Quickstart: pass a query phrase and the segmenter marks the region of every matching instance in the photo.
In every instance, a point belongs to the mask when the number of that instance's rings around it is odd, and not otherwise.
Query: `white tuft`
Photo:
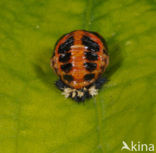
[[[64,98],[68,98],[69,97],[71,92],[72,92],[72,89],[70,88],[64,88],[64,92],[62,94],[66,97]]]
[[[67,87],[69,88],[64,88],[64,90],[62,94],[66,97],[64,98],[68,98],[71,94],[71,96],[73,99],[76,95],[81,98],[82,97],[84,96],[84,91],[85,91],[89,90],[88,91],[91,96],[94,96],[98,94],[98,89],[95,88],[95,86],[91,86],[89,89],[85,88],[83,88],[83,91],[77,90],[78,89],[74,89]]]
[[[77,89],[68,88],[64,88],[64,90],[62,94],[66,97],[64,98],[67,98],[71,95],[73,99],[76,95],[79,97],[83,97],[84,96],[84,92],[83,91],[75,90]],[[86,88],[83,90],[88,90]]]
[[[78,95],[78,97],[83,97],[84,96],[84,92],[80,91],[77,91]]]
[[[94,96],[98,94],[98,89],[95,88],[95,86],[91,86],[88,90],[89,90],[89,94],[92,96]]]
[[[88,89],[84,87],[83,90],[86,91]]]
[[[73,88],[72,93],[72,97],[73,99],[76,95],[76,92]]]

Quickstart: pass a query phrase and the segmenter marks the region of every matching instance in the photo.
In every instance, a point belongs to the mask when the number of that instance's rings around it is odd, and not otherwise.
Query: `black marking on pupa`
[[[70,50],[70,47],[74,44],[74,40],[73,36],[69,38],[65,41],[65,42],[60,45],[58,49],[58,53],[65,53],[65,52]]]
[[[84,63],[85,68],[89,71],[91,72],[95,70],[97,66],[97,64],[95,63],[90,63],[86,62],[88,63]]]
[[[72,68],[72,64],[70,63],[66,63],[68,64],[61,65],[61,69],[66,73],[68,73]]]
[[[63,53],[65,54],[61,54],[59,57],[59,61],[63,63],[64,63],[70,60],[71,54],[72,53]]]
[[[99,47],[98,43],[97,43],[94,41],[89,37],[84,35],[82,38],[82,44],[86,46],[87,46],[89,51],[94,51],[95,52],[99,51],[100,47]]]

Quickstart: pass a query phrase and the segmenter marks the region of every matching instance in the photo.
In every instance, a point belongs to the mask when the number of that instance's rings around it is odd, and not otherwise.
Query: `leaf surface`
[[[155,104],[156,98],[155,94],[156,90],[156,50],[156,34],[156,6],[154,0],[144,0],[140,1],[132,0],[74,0],[48,0],[44,1],[38,0],[14,0],[10,1],[0,0],[0,7],[0,77],[0,152],[5,153],[117,153],[121,152],[122,144],[123,140],[129,145],[131,141],[149,144],[156,143],[156,134],[155,130],[156,120],[156,109]],[[78,104],[69,99],[65,99],[61,93],[53,84],[58,78],[51,70],[49,64],[55,43],[61,35],[77,29],[82,29],[99,32],[106,40],[108,45],[110,58],[110,63],[108,68],[104,75],[109,80],[100,91],[98,96],[82,104]],[[126,150],[122,152],[130,152]]]

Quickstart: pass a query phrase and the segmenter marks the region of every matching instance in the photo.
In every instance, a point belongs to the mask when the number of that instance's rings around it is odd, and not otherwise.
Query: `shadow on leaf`
[[[108,49],[109,59],[110,57],[109,62],[110,60],[108,68],[105,73],[106,74],[104,74],[107,79],[110,80],[110,79],[112,76],[112,75],[116,73],[116,72],[121,66],[123,62],[123,58],[121,50],[119,44],[115,39],[115,38],[112,37],[112,38],[108,40],[108,45],[109,51]]]
[[[54,84],[57,79],[56,75],[53,73],[50,67],[50,58],[52,54],[52,53],[51,49],[46,49],[48,50],[43,50],[45,51],[41,54],[39,56],[36,60],[36,63],[33,63],[33,66],[35,71],[38,78],[42,80],[42,82],[52,89],[54,88]]]

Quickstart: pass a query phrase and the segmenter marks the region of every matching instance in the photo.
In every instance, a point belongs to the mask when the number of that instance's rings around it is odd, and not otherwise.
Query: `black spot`
[[[89,38],[88,36],[83,36],[82,39],[82,44],[88,47],[88,50],[92,51],[96,51],[94,52],[99,51],[99,47],[98,43],[97,43]]]
[[[68,38],[65,42],[60,45],[58,49],[58,53],[65,53],[65,52],[70,50],[70,48],[73,44],[74,43],[74,39],[75,38],[72,37]]]
[[[72,75],[64,75],[63,78],[69,82],[73,81],[73,79],[74,79]]]
[[[59,89],[62,91],[64,90],[64,88],[68,87],[61,79],[57,81],[56,80],[55,84],[58,88]]]
[[[67,73],[71,70],[72,66],[72,64],[70,63],[66,63],[68,64],[61,65],[61,69],[65,72]]]
[[[92,94],[91,96],[88,90],[86,90],[85,93],[85,97],[89,99],[90,98],[92,97]]]
[[[91,74],[87,74],[84,76],[84,80],[89,81],[93,79],[95,75],[92,73]]]
[[[85,68],[89,71],[91,72],[92,71],[96,69],[97,65],[96,63],[84,63]]]
[[[108,49],[105,39],[101,36],[101,35],[96,32],[90,32],[92,33],[98,37],[102,42],[106,49],[107,51]]]
[[[88,60],[90,60],[94,61],[98,59],[98,55],[96,53],[90,52],[85,52],[85,55]]]
[[[61,54],[59,58],[59,61],[65,63],[63,62],[68,62],[66,61],[70,60],[71,53],[64,53],[66,54]]]

